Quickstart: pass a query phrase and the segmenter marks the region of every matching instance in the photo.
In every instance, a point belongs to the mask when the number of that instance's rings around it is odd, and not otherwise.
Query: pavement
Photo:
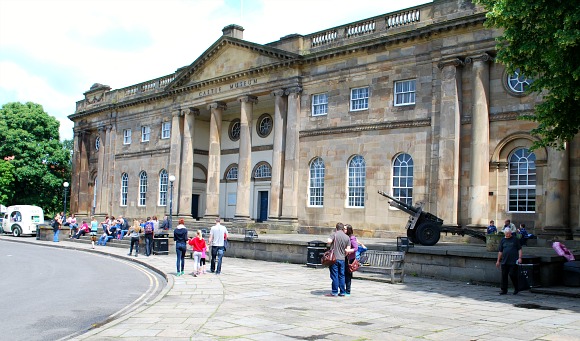
[[[497,287],[472,285],[464,283],[405,276],[405,283],[393,284],[354,278],[351,297],[325,297],[331,291],[328,269],[317,269],[295,264],[277,263],[224,257],[221,275],[208,274],[192,277],[193,261],[186,258],[186,276],[175,277],[175,254],[129,257],[126,249],[101,245],[94,250],[89,245],[66,241],[56,243],[28,238],[18,238],[2,235],[0,239],[56,247],[70,248],[83,252],[98,252],[138,262],[165,276],[168,284],[158,296],[112,321],[104,322],[71,340],[416,340],[580,340],[580,299],[529,292],[499,296]]]

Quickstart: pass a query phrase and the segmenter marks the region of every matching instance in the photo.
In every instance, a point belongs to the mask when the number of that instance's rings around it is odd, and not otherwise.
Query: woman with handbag
[[[359,263],[356,257],[356,252],[358,249],[358,243],[357,239],[354,235],[352,226],[349,224],[345,224],[345,232],[350,240],[350,244],[346,251],[346,262],[347,266],[345,268],[345,285],[346,289],[345,296],[350,296],[351,288],[352,277],[352,273],[358,269]]]

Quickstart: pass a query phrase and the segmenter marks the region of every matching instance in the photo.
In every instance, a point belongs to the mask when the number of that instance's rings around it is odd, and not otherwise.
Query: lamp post
[[[173,185],[176,178],[174,175],[170,175],[169,178],[170,186],[170,190],[169,209],[169,229],[173,228],[172,227],[172,218],[173,190]]]
[[[67,192],[69,185],[68,181],[63,183],[64,191],[64,210],[63,208],[64,217],[62,218],[63,220],[63,225],[66,220],[66,202]]]

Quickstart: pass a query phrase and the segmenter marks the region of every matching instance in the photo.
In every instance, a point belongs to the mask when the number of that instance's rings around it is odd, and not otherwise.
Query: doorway
[[[192,205],[191,207],[192,217],[196,219],[197,220],[199,220],[199,203],[200,195],[198,194],[193,194],[192,197]]]
[[[268,212],[269,200],[268,191],[259,191],[258,194],[258,207],[257,222],[263,222],[267,220],[268,216]]]

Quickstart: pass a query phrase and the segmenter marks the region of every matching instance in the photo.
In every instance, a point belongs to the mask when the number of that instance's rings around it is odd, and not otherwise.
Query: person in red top
[[[194,271],[193,273],[196,278],[200,273],[200,259],[206,247],[206,243],[202,235],[202,231],[198,230],[195,238],[189,239],[188,243],[192,246],[193,250],[194,266]]]

